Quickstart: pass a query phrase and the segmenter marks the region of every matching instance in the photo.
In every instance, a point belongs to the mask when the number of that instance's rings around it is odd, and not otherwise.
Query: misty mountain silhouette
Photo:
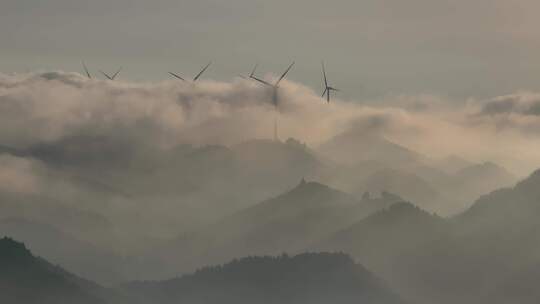
[[[83,166],[98,166],[102,168],[115,167],[125,164],[130,161],[136,150],[132,146],[129,141],[122,137],[90,136],[79,135],[62,138],[56,141],[40,143],[21,150],[24,154],[51,164],[58,166],[78,167]]]
[[[511,181],[516,178],[504,168],[494,163],[490,162],[486,162],[481,164],[473,164],[469,166],[463,168],[456,173],[459,176],[463,178],[472,180],[477,179],[481,180],[489,176],[497,176],[502,179],[507,179],[505,180]]]
[[[303,177],[314,177],[325,170],[325,165],[315,157],[311,150],[295,139],[290,139],[285,142],[266,140],[249,140],[230,147],[216,146],[192,147],[187,152],[170,155],[154,168],[155,173],[153,177],[160,182],[160,190],[158,195],[165,193],[173,195],[189,195],[190,200],[196,201],[196,206],[188,206],[192,209],[214,210],[212,212],[204,212],[208,218],[204,219],[203,223],[213,222],[224,216],[251,206],[265,198],[275,196],[299,181]],[[148,180],[140,179],[139,189],[146,189]],[[158,188],[149,190],[153,193]]]
[[[374,214],[336,233],[315,245],[311,249],[319,250],[342,251],[350,254],[367,267],[377,272],[381,271],[387,275],[392,272],[393,262],[397,257],[415,249],[424,244],[440,239],[449,232],[449,225],[445,219],[429,213],[408,202],[400,202]]]
[[[454,174],[463,169],[475,165],[470,161],[465,159],[457,155],[451,155],[440,159],[435,160],[429,164],[442,170],[448,174]]]
[[[31,248],[34,253],[50,261],[64,266],[79,275],[92,280],[107,283],[118,283],[126,279],[120,271],[125,267],[125,260],[109,251],[87,242],[78,239],[71,235],[52,226],[45,224],[17,218],[10,218],[8,219],[0,219],[0,236],[7,236],[31,245]]]
[[[477,199],[481,195],[503,187],[508,187],[514,185],[517,180],[515,176],[502,167],[491,162],[487,162],[480,164],[474,164],[457,171],[454,177],[454,186],[460,190],[460,192],[471,192],[475,194]]]
[[[519,182],[512,188],[505,188],[497,190],[481,197],[466,211],[462,214],[456,217],[456,221],[463,227],[469,229],[473,229],[477,231],[488,231],[491,233],[503,230],[508,233],[523,229],[528,229],[534,226],[538,225],[538,216],[540,212],[540,170],[537,170],[527,178]]]
[[[290,138],[284,142],[268,140],[249,140],[234,146],[231,148],[235,153],[238,164],[240,176],[243,176],[247,186],[261,188],[261,185],[275,184],[281,192],[282,191],[299,180],[304,177],[311,178],[318,176],[319,173],[325,169],[325,164],[316,157],[314,152],[305,145],[296,139]],[[277,194],[265,191],[268,196]],[[262,176],[260,172],[266,172]]]
[[[231,148],[244,162],[250,163],[254,162],[259,163],[280,163],[284,166],[294,166],[305,167],[310,170],[310,166],[314,166],[319,165],[319,161],[314,155],[312,151],[304,144],[294,138],[290,138],[284,142],[271,140],[258,139],[249,140],[236,145]]]
[[[112,223],[105,217],[95,212],[83,209],[74,204],[66,204],[62,202],[46,196],[37,194],[25,194],[17,195],[5,193],[0,193],[0,219],[18,218],[41,223],[54,227],[58,230],[65,230],[80,239],[91,239],[97,242],[100,241],[107,242],[112,233]]]
[[[364,191],[370,191],[375,192],[384,190],[399,194],[405,199],[413,202],[423,209],[434,212],[436,211],[448,216],[463,212],[470,206],[470,202],[476,199],[481,195],[503,187],[510,186],[516,182],[516,178],[505,169],[493,163],[474,164],[461,169],[455,173],[451,174],[422,163],[411,163],[400,168],[390,168],[382,166],[346,188],[354,194],[358,194]],[[360,166],[356,170],[363,170]]]
[[[540,228],[540,169],[512,188],[500,189],[478,199],[470,209],[461,214],[447,220],[438,218],[425,213],[420,217],[410,217],[406,222],[390,218],[384,225],[382,220],[379,228],[375,229],[367,224],[360,225],[355,232],[337,236],[330,240],[338,243],[325,243],[329,246],[341,250],[352,251],[358,261],[388,280],[391,286],[402,295],[419,303],[480,303],[484,304],[515,303],[537,303],[540,296],[539,288],[534,288],[532,282],[540,281],[540,247],[537,242]],[[362,222],[374,221],[370,217]],[[347,244],[348,248],[340,244]]]
[[[229,259],[239,256],[269,254],[278,254],[282,252],[297,252],[305,248],[308,244],[333,233],[377,211],[403,199],[386,193],[382,198],[366,198],[359,200],[352,196],[321,184],[302,180],[300,184],[288,192],[243,210],[230,216],[191,235],[181,238],[174,242],[175,254],[171,258],[178,260],[186,256],[186,251],[193,255],[183,263],[192,266],[223,262],[223,259]]]
[[[375,132],[366,131],[361,128],[352,128],[342,133],[337,135],[321,145],[317,150],[325,156],[339,162],[345,162],[349,164],[354,164],[363,161],[370,160],[374,160],[385,163],[388,166],[392,167],[420,161],[425,158],[423,155],[388,140],[382,135]]]
[[[163,304],[175,303],[226,304],[248,303],[303,304],[334,303],[338,304],[353,303],[393,304],[405,303],[379,279],[361,266],[354,263],[351,258],[343,254],[309,253],[291,257],[284,255],[277,257],[251,257],[235,260],[225,265],[203,268],[192,274],[161,282],[134,282],[123,287],[127,292],[140,297],[148,303]]]
[[[1,238],[0,243],[0,302],[8,304],[12,303],[23,304],[90,304],[125,303],[111,292],[95,284],[70,274],[62,269],[32,255],[24,245],[9,238]]]
[[[284,254],[276,257],[265,256],[236,259],[224,265],[204,267],[194,273],[163,281],[141,281],[129,283],[115,289],[106,289],[92,282],[73,275],[58,266],[54,266],[45,260],[35,256],[22,244],[10,238],[1,238],[0,243],[0,302],[10,304],[110,304],[143,303],[163,304],[174,303],[199,303],[203,304],[220,303],[296,303],[300,304],[325,303],[343,303],[404,304],[405,302],[380,279],[360,265],[354,263],[349,256],[339,253],[307,253],[290,257]]]
[[[397,194],[429,211],[437,211],[445,215],[454,215],[466,209],[470,203],[481,195],[501,187],[509,186],[515,182],[516,178],[502,167],[492,163],[477,164],[469,162],[457,156],[452,156],[442,160],[431,159],[417,152],[388,140],[378,132],[371,132],[356,128],[352,128],[324,143],[318,148],[318,152],[325,157],[334,161],[341,166],[338,170],[334,170],[330,182],[339,181],[339,187],[356,194],[366,191],[377,192],[383,190],[392,192]]]
[[[441,193],[431,184],[422,178],[415,174],[400,170],[390,169],[382,169],[367,177],[366,179],[361,182],[361,186],[357,189],[362,192],[367,191],[377,192],[384,191],[388,191],[393,193],[397,193],[406,200],[414,202],[419,206],[425,208],[431,208],[435,209],[438,207],[434,204],[444,200],[444,199]],[[361,192],[354,192],[358,194]]]
[[[229,147],[217,145],[198,146],[188,145],[179,145],[171,149],[160,149],[156,147],[142,146],[135,149],[123,142],[127,139],[116,140],[114,136],[106,138],[99,136],[74,136],[34,145],[23,149],[6,149],[5,153],[15,153],[20,156],[31,159],[53,173],[53,178],[61,180],[81,191],[81,196],[94,196],[82,209],[103,212],[111,207],[105,203],[120,198],[133,201],[132,213],[144,217],[150,213],[135,209],[143,209],[148,206],[147,202],[151,201],[158,208],[153,208],[151,213],[160,212],[159,217],[165,219],[157,224],[171,223],[160,228],[169,232],[186,231],[215,221],[224,216],[242,209],[266,198],[279,194],[303,177],[314,177],[324,170],[324,166],[305,145],[294,139],[290,139],[284,142],[267,140],[251,140]],[[129,222],[129,218],[111,219],[116,222]],[[171,205],[183,212],[168,212]],[[76,205],[69,201],[63,205]]]

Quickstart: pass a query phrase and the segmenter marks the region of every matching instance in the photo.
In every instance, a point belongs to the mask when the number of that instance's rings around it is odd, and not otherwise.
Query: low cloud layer
[[[197,83],[170,81],[155,83],[135,83],[115,81],[90,80],[76,73],[50,72],[37,74],[0,75],[0,142],[5,146],[20,148],[64,141],[75,138],[99,138],[99,143],[107,142],[110,148],[101,152],[112,153],[124,149],[127,153],[136,150],[169,149],[184,143],[199,145],[212,144],[230,145],[254,138],[271,138],[274,122],[277,118],[280,138],[295,137],[314,147],[350,128],[381,134],[399,143],[435,158],[455,154],[476,160],[490,160],[499,161],[522,174],[532,171],[540,161],[536,155],[538,128],[540,124],[540,94],[520,93],[494,98],[486,102],[470,100],[465,106],[451,106],[451,102],[432,95],[404,96],[391,96],[382,101],[380,107],[368,107],[359,102],[347,102],[335,100],[327,104],[311,89],[297,83],[285,81],[279,89],[277,109],[272,104],[272,91],[249,80],[239,79],[232,82],[201,81]],[[100,145],[87,144],[86,149],[100,154]]]
[[[483,103],[479,110],[474,117],[475,121],[483,124],[488,123],[492,124],[496,127],[498,131],[502,131],[515,130],[524,135],[529,135],[533,141],[540,133],[540,102],[540,94],[531,92],[523,92],[519,93],[497,97]]]

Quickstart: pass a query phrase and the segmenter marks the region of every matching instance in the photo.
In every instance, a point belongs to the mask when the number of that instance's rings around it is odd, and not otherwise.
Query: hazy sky
[[[126,68],[121,77],[137,80],[156,80],[168,77],[167,71],[172,70],[187,76],[193,75],[209,60],[216,62],[205,76],[222,81],[248,71],[256,61],[260,63],[260,74],[282,71],[292,59],[298,62],[290,76],[293,80],[304,83],[318,90],[321,85],[320,59],[326,60],[332,83],[343,90],[342,97],[357,99],[392,94],[430,93],[455,97],[489,97],[511,93],[521,89],[534,90],[540,86],[540,23],[538,16],[540,2],[531,0],[468,0],[444,1],[422,0],[397,1],[383,0],[335,1],[309,0],[292,1],[278,0],[204,0],[192,1],[154,0],[0,0],[0,71],[55,70],[80,71],[80,62],[83,58],[95,74],[98,68],[111,71],[121,65]]]

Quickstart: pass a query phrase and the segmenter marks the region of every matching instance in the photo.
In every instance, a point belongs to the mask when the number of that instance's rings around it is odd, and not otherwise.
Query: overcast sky
[[[331,83],[342,90],[341,97],[359,100],[391,94],[408,94],[429,93],[459,98],[470,97],[483,98],[511,93],[521,89],[536,90],[540,85],[540,22],[538,16],[540,2],[531,0],[466,0],[444,1],[422,0],[395,1],[387,0],[309,0],[292,1],[278,0],[179,0],[0,0],[0,72],[55,70],[81,71],[80,61],[84,59],[93,73],[100,69],[111,71],[122,65],[125,69],[121,77],[133,80],[156,80],[167,78],[170,69],[189,77],[211,60],[215,63],[205,76],[212,79],[225,80],[249,71],[255,62],[260,62],[260,75],[270,72],[280,73],[293,59],[298,63],[289,78],[309,85],[318,91],[321,86],[320,60],[325,59]]]

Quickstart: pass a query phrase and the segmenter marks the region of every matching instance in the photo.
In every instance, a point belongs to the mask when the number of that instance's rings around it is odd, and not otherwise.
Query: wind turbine
[[[196,82],[201,76],[208,68],[212,63],[213,62],[209,62],[193,79],[193,82]],[[187,81],[184,78],[175,73],[171,72],[169,72],[170,75],[174,77],[183,81]]]
[[[322,62],[322,70],[323,72],[325,89],[321,97],[324,97],[326,93],[326,97],[328,104],[330,101],[330,95],[331,91],[339,91],[339,90],[328,85],[327,77],[326,74],[325,69],[324,62]]]
[[[240,78],[248,80],[246,79],[254,79],[254,75],[256,70],[258,66],[258,64],[256,64],[251,72],[249,76],[247,76],[239,75]]]
[[[88,69],[84,61],[82,61],[82,64],[85,72],[88,78],[88,79],[92,79],[92,78],[91,74],[90,74]]]
[[[272,84],[266,81],[255,76],[255,70],[257,66],[255,68],[250,76],[250,78],[251,78],[263,84],[272,88],[273,88],[273,102],[276,107],[277,107],[277,93],[279,86],[280,83],[285,77],[293,66],[294,66],[295,62],[293,61],[288,67],[285,71],[280,77],[274,84]]]
[[[285,71],[280,77],[274,84],[272,84],[266,81],[255,76],[255,72],[257,67],[257,64],[249,77],[263,84],[272,88],[273,92],[273,102],[276,110],[277,110],[278,102],[278,90],[280,82],[283,80],[293,66],[294,66],[295,62],[293,61],[288,67]],[[278,123],[277,121],[278,117],[278,112],[276,111],[276,116],[274,122],[274,141],[278,142],[279,141],[278,134]]]
[[[113,80],[114,80],[121,71],[122,69],[122,67],[120,67],[117,71],[117,72],[112,75],[112,76],[100,70],[101,73],[108,79],[112,81]]]

